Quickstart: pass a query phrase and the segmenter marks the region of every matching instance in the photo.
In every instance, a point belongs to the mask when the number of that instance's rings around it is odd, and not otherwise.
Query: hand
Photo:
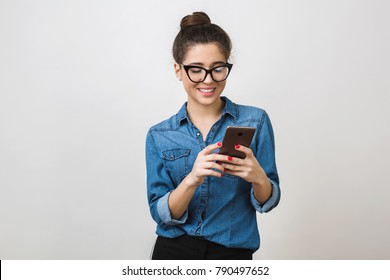
[[[221,147],[222,144],[219,141],[218,143],[212,144],[206,147],[200,152],[198,154],[193,166],[192,171],[188,174],[186,179],[190,182],[191,185],[196,186],[202,184],[205,176],[209,176],[222,177],[224,168],[220,164],[216,162],[226,158],[226,156],[220,155],[216,153],[211,153],[215,150]],[[217,170],[222,172],[215,171]]]
[[[235,149],[242,152],[246,155],[245,159],[236,158],[236,157],[227,156],[221,165],[224,169],[224,173],[240,177],[248,182],[256,184],[261,184],[262,182],[269,181],[263,169],[258,162],[251,149],[247,147],[236,145]]]

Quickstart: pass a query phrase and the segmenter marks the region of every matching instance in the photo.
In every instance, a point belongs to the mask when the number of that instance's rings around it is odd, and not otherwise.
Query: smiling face
[[[215,82],[211,77],[209,73],[202,83],[195,83],[190,80],[185,70],[181,65],[176,63],[174,66],[176,75],[183,83],[183,85],[188,95],[188,106],[219,106],[221,102],[220,96],[225,88],[226,80],[221,82]],[[209,43],[205,44],[197,44],[189,48],[183,61],[183,65],[195,66],[199,66],[207,69],[211,69],[220,65],[224,65],[227,61],[227,59],[221,51],[217,44],[213,43]]]

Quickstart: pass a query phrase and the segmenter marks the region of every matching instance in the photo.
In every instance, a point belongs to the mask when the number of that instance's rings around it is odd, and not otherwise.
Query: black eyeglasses
[[[206,78],[209,73],[214,82],[221,82],[227,79],[228,76],[233,65],[234,64],[225,63],[227,64],[220,65],[208,70],[204,68],[199,66],[187,65],[182,65],[186,72],[188,77],[191,81],[195,83],[199,83],[203,82]]]

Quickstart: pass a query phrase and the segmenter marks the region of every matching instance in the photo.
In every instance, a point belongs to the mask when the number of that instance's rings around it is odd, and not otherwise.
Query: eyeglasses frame
[[[208,74],[210,74],[210,76],[214,82],[221,82],[225,81],[228,77],[232,68],[233,64],[227,63],[226,63],[222,65],[219,65],[210,69],[206,69],[200,66],[194,65],[188,65],[180,64],[184,69],[189,79],[194,83],[202,83],[206,79]],[[206,73],[203,79],[203,80],[197,82],[192,80],[188,72],[189,68],[190,70],[192,68],[196,68],[204,70]],[[221,67],[226,67],[228,68],[228,72],[226,76],[223,80],[217,81],[214,78],[212,74],[212,72],[216,69]]]

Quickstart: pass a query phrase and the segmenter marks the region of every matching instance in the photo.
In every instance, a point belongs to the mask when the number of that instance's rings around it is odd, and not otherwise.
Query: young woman
[[[150,128],[146,141],[147,191],[151,214],[157,225],[156,232],[158,236],[151,259],[252,259],[252,254],[260,247],[260,241],[255,212],[267,212],[276,207],[280,199],[279,180],[275,160],[273,130],[268,116],[264,110],[248,106],[238,105],[221,95],[225,87],[227,78],[233,66],[228,63],[231,50],[231,41],[226,32],[217,25],[212,24],[206,13],[196,12],[183,18],[181,22],[181,29],[173,43],[174,70],[177,77],[183,84],[188,100],[177,113],[168,119]],[[250,147],[236,145],[236,149],[246,154],[244,159],[218,154],[227,126],[248,126],[255,127],[256,131]]]

